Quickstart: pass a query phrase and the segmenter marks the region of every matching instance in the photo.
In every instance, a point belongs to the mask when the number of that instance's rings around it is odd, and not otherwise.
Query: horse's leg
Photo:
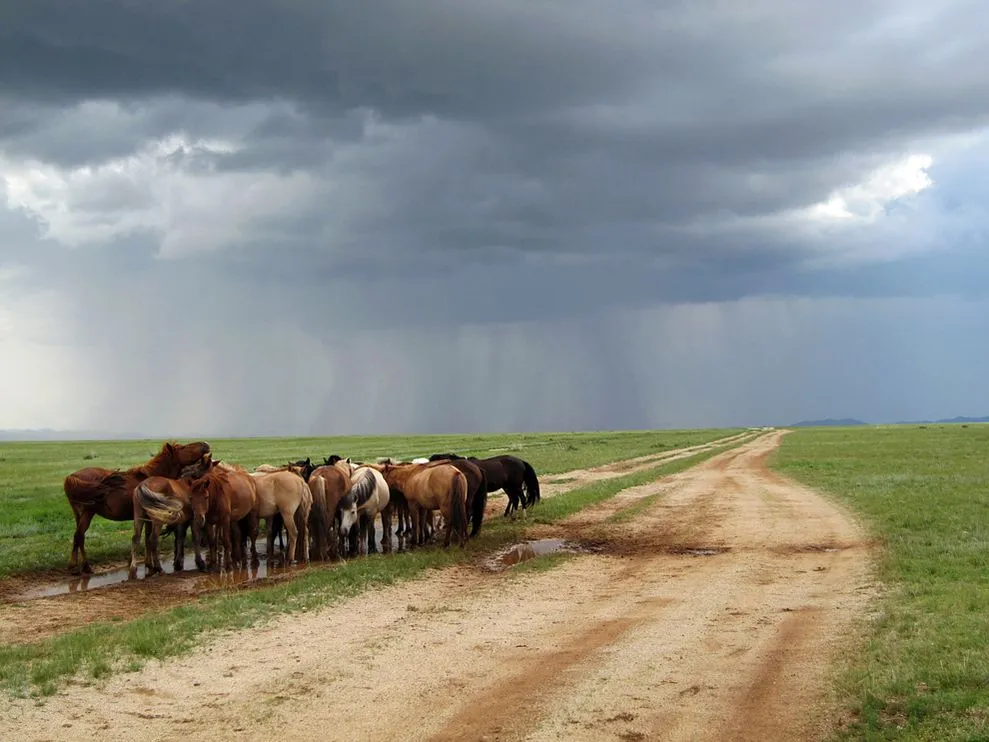
[[[259,519],[256,512],[252,511],[248,517],[250,539],[251,541],[251,565],[255,567],[259,566],[260,562],[258,553],[256,547],[256,543],[258,535],[259,525]]]
[[[137,566],[137,550],[139,546],[144,522],[140,515],[135,513],[131,550],[131,556],[129,566],[129,578],[136,578]]]
[[[392,507],[390,503],[381,511],[382,529],[382,541],[381,545],[383,553],[390,553],[392,549],[391,517]]]
[[[298,530],[295,522],[294,513],[283,512],[282,515],[283,524],[288,535],[288,550],[283,552],[284,557],[283,562],[287,565],[296,563],[296,543],[298,536]]]
[[[144,522],[145,544],[145,557],[146,577],[153,575],[153,536],[152,523],[149,519]]]
[[[373,538],[373,525],[366,513],[362,513],[359,517],[358,542],[358,546],[359,554],[364,555],[370,554],[369,541],[369,529],[370,531],[370,537]]]
[[[86,574],[92,573],[92,569],[88,561],[85,551],[85,535],[95,514],[95,513],[82,507],[77,517],[77,524],[74,536],[73,561],[69,562],[72,568],[76,563],[76,554],[81,560],[81,573]]]
[[[173,562],[173,573],[177,573],[184,570],[184,554],[185,536],[187,528],[187,522],[176,525],[174,533]]]
[[[218,527],[219,531],[218,536],[222,536],[224,551],[224,568],[227,572],[232,570],[232,526],[229,512],[225,513],[221,518]]]
[[[451,501],[446,504],[446,507],[440,509],[440,512],[444,521],[444,537],[443,548],[447,549],[449,546],[451,538],[453,509],[454,505],[451,498]]]
[[[148,524],[151,529],[152,557],[153,570],[155,574],[163,573],[163,569],[161,565],[159,548],[160,544],[160,540],[161,524],[155,522]]]
[[[418,538],[420,514],[418,505],[415,503],[409,503],[408,510],[409,523],[411,527],[411,533],[408,540],[408,548],[411,549],[418,547]]]

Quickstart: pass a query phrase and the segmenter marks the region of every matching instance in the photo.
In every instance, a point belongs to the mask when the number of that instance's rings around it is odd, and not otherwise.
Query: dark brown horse
[[[170,441],[164,443],[158,454],[140,466],[123,471],[94,467],[83,468],[68,475],[64,480],[63,488],[77,521],[69,567],[72,572],[80,571],[79,562],[81,558],[81,573],[92,573],[85,551],[85,535],[93,517],[97,515],[112,521],[133,521],[133,491],[137,484],[152,476],[162,476],[170,478],[201,474],[209,464],[211,449],[206,441],[180,444]]]
[[[474,457],[463,457],[453,453],[439,453],[429,457],[430,462],[443,460],[451,462],[465,460],[475,464],[485,473],[487,494],[503,489],[510,500],[503,515],[507,516],[521,506],[524,510],[538,502],[540,498],[538,478],[532,466],[524,460],[510,455],[502,455],[481,459]]]

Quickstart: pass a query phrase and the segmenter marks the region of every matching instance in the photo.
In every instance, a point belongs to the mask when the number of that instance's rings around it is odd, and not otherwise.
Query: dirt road
[[[812,739],[828,721],[821,713],[829,661],[850,642],[853,622],[865,608],[872,591],[868,542],[850,516],[813,492],[767,471],[765,461],[783,433],[771,432],[676,476],[631,491],[542,532],[593,549],[547,571],[493,572],[463,568],[442,571],[429,578],[371,592],[315,614],[285,617],[265,628],[229,634],[189,656],[112,678],[100,687],[72,687],[40,708],[18,701],[0,719],[0,737],[22,739],[210,739],[609,740]],[[663,495],[627,523],[609,521],[611,514],[657,492]]]

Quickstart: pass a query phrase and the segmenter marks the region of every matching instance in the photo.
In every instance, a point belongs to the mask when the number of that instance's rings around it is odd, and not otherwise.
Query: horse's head
[[[349,533],[351,529],[358,521],[358,517],[357,496],[352,492],[350,492],[339,501],[337,512],[340,526],[339,531],[340,535],[346,537]]]
[[[190,487],[190,503],[193,513],[193,525],[196,529],[204,526],[207,514],[209,510],[211,498],[211,489],[214,467],[210,467],[211,471],[198,478],[191,482]]]
[[[312,473],[317,467],[311,461],[310,457],[308,457],[304,460],[299,460],[295,462],[291,462],[291,465],[299,468],[299,472],[303,478],[307,481],[309,480]]]
[[[341,456],[335,454],[331,454],[330,456],[324,458],[323,465],[332,465],[337,462],[342,460]]]

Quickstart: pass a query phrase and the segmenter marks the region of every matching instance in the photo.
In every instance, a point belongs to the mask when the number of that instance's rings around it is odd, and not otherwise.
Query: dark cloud
[[[975,2],[754,3],[573,0],[567,3],[217,0],[163,3],[30,1],[0,8],[0,192],[0,316],[5,352],[44,360],[7,385],[39,383],[54,365],[39,345],[48,334],[75,371],[49,381],[68,398],[86,398],[85,425],[112,419],[114,429],[256,433],[568,428],[780,422],[790,417],[947,415],[986,395],[965,367],[966,387],[910,396],[938,373],[906,341],[935,348],[952,368],[984,361],[984,348],[963,338],[983,328],[975,313],[986,301],[984,137],[989,111],[989,77],[980,28],[987,11]],[[917,152],[934,155],[930,188],[919,171],[893,167]],[[810,210],[833,198],[830,218]],[[939,335],[942,320],[962,329]]]

